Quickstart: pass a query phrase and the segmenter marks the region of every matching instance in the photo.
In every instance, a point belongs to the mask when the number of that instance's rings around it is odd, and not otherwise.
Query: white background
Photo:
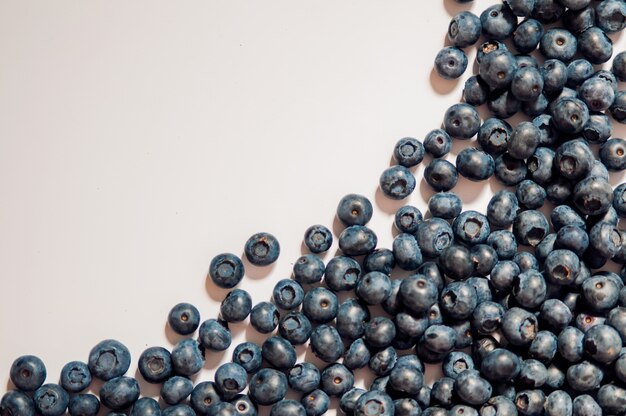
[[[0,393],[7,389],[10,363],[21,354],[37,354],[48,366],[48,382],[57,382],[61,367],[70,360],[86,360],[90,348],[104,338],[116,338],[129,347],[134,357],[129,374],[135,374],[136,359],[147,346],[161,345],[170,348],[179,338],[165,327],[167,313],[173,305],[184,300],[197,305],[204,319],[215,317],[225,292],[205,281],[211,257],[224,251],[241,254],[245,240],[256,231],[269,231],[279,238],[282,250],[277,264],[264,268],[249,267],[241,287],[250,291],[254,302],[268,300],[275,281],[289,277],[293,263],[300,255],[303,231],[316,222],[340,231],[333,217],[338,200],[347,193],[361,193],[371,198],[376,210],[371,225],[378,234],[381,247],[391,247],[393,212],[407,202],[424,210],[431,192],[423,182],[407,200],[393,203],[376,192],[380,172],[389,165],[393,144],[404,135],[422,139],[429,130],[439,127],[445,109],[457,101],[469,72],[458,82],[440,80],[432,72],[432,61],[443,44],[450,17],[465,8],[478,13],[493,0],[461,6],[452,1],[231,1],[132,1],[89,2],[77,1],[0,1],[0,10],[0,256]],[[455,190],[463,196],[465,208],[484,209],[495,184],[473,184],[461,178]],[[199,379],[211,379],[215,366],[229,359],[233,347],[247,337],[257,341],[264,339],[243,324],[231,325],[235,338],[228,353],[212,353]],[[158,387],[141,384],[144,395],[158,396]],[[456,143],[450,160],[466,143]],[[470,63],[476,53],[469,48]]]

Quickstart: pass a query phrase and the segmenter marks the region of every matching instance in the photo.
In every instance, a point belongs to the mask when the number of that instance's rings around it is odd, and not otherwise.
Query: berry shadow
[[[266,266],[257,266],[251,263],[247,258],[243,251],[240,256],[240,257],[244,265],[245,272],[245,276],[255,280],[262,279],[268,276],[275,268],[276,262]]]
[[[375,193],[375,202],[378,208],[387,214],[391,215],[395,215],[396,211],[407,203],[406,198],[399,200],[394,200],[389,198],[383,194],[379,187],[377,187]]]
[[[260,347],[267,338],[271,336],[276,334],[276,331],[272,331],[271,333],[265,334],[259,332],[250,325],[245,326],[245,341],[255,343]]]
[[[227,289],[219,287],[212,281],[211,277],[207,274],[205,284],[205,288],[211,299],[220,302],[223,300],[230,290],[231,289]],[[248,270],[247,267],[246,265],[246,270]]]
[[[473,6],[473,2],[464,3],[460,3],[454,0],[443,0],[443,4],[446,11],[450,16],[454,16],[462,11],[471,10]]]
[[[444,79],[439,76],[434,68],[432,68],[430,74],[429,79],[432,87],[435,92],[440,95],[446,95],[453,91],[459,83],[459,79],[449,80]]]
[[[426,181],[427,180],[422,179],[419,183],[419,189],[422,199],[426,204],[430,199],[436,192]],[[425,211],[423,216],[430,215],[430,211]]]
[[[15,385],[13,383],[10,378],[7,379],[6,388],[6,392],[10,391],[15,390],[17,389]]]
[[[336,214],[333,219],[332,228],[332,232],[335,238],[338,238],[346,227],[337,216]]]
[[[175,345],[182,340],[188,337],[189,336],[185,336],[178,334],[174,331],[166,320],[164,327],[164,332],[166,337],[168,341],[171,345]],[[189,334],[192,335],[194,334]]]
[[[441,364],[425,364],[424,381],[424,385],[432,387],[433,383],[443,377],[443,373],[442,371]]]
[[[219,351],[207,350],[205,352],[205,363],[203,368],[212,370],[217,368],[221,363],[228,350]]]
[[[138,368],[135,371],[134,377],[137,381],[140,387],[140,392],[143,397],[156,397],[160,395],[161,383],[150,383],[145,380]]]

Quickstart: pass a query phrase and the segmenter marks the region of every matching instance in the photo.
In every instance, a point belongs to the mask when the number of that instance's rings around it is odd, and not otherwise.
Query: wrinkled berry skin
[[[265,266],[273,263],[278,259],[280,252],[280,246],[276,237],[269,233],[265,232],[261,232],[253,235],[247,240],[244,248],[244,252],[249,262],[258,266]]]
[[[534,247],[538,245],[541,241],[549,232],[549,224],[542,212],[535,210],[528,210],[519,213],[516,217],[513,223],[513,232],[518,242],[522,244],[529,245]]]
[[[322,253],[327,251],[331,247],[333,240],[332,232],[326,227],[318,224],[309,227],[305,232],[304,239],[304,243],[307,247],[312,253]]]
[[[453,17],[448,27],[448,38],[453,45],[459,48],[464,48],[474,44],[479,38],[481,34],[481,29],[482,27],[480,19],[472,13],[467,11],[463,11]]]
[[[199,341],[204,348],[215,351],[222,351],[227,349],[230,345],[232,341],[232,336],[225,321],[213,319],[208,319],[202,323],[199,329]]]
[[[11,390],[4,394],[0,402],[0,414],[10,416],[35,416],[36,410],[33,400],[26,394],[18,390]]]
[[[88,366],[93,376],[106,381],[125,374],[130,366],[131,357],[128,348],[118,341],[110,339],[102,341],[92,348],[89,354]]]
[[[392,245],[394,258],[397,266],[405,270],[414,270],[421,265],[423,258],[416,239],[412,234],[402,233],[395,237]]]
[[[400,200],[405,198],[411,194],[414,190],[416,185],[416,180],[412,173],[405,167],[401,165],[396,165],[384,170],[380,177],[379,182],[381,191],[388,197],[395,200]]]
[[[17,358],[12,364],[10,370],[10,379],[17,388],[23,391],[33,391],[39,388],[45,381],[47,373],[44,363],[40,358],[32,355],[25,355]]]
[[[466,54],[460,49],[456,47],[445,47],[439,51],[435,58],[434,67],[438,75],[443,78],[449,80],[459,78],[465,71],[467,69],[468,61]]]
[[[602,409],[603,414],[623,414],[626,410],[626,389],[613,384],[606,384],[600,388],[597,393],[597,402]]]
[[[283,373],[273,369],[263,368],[253,375],[249,383],[249,397],[255,402],[261,405],[270,405],[280,401],[284,398],[287,392],[288,384],[287,378]]]
[[[214,283],[218,286],[224,288],[234,288],[243,279],[244,273],[244,266],[240,258],[231,253],[223,253],[214,257],[211,261],[209,268],[209,275]]]
[[[122,410],[127,408],[137,401],[139,397],[140,391],[139,385],[135,379],[130,377],[122,376],[110,380],[104,383],[101,388],[99,393],[102,404],[113,410]]]
[[[473,181],[481,181],[487,179],[493,175],[495,170],[495,163],[492,156],[485,152],[475,148],[469,147],[459,152],[456,159],[456,165],[458,172],[463,176]]]

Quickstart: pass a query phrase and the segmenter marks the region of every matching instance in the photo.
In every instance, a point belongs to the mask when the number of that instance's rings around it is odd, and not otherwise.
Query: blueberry
[[[611,206],[613,198],[613,193],[610,184],[604,179],[597,177],[587,177],[579,182],[575,187],[573,193],[573,200],[575,205],[583,214],[592,215],[597,215],[606,213]]]
[[[611,85],[600,77],[591,77],[585,81],[579,88],[578,93],[579,97],[586,104],[590,111],[599,112],[607,110],[613,102],[615,97],[615,93]]]
[[[229,253],[223,253],[214,257],[211,261],[209,269],[209,275],[214,283],[218,286],[224,288],[231,288],[237,285],[243,279],[244,273],[244,266],[240,258],[233,254]]]
[[[362,195],[354,194],[348,194],[341,199],[336,210],[337,217],[345,226],[356,225],[364,225],[368,223],[372,216],[373,212],[373,208],[369,199]]]
[[[470,12],[466,11],[462,11],[453,17],[448,27],[448,38],[453,45],[460,48],[464,48],[474,44],[479,38],[481,34],[481,21],[477,16]]]
[[[68,409],[70,415],[75,416],[95,416],[98,414],[100,407],[100,401],[95,395],[91,394],[79,394],[70,398]],[[156,403],[153,399],[149,399],[153,402]],[[130,414],[134,415],[137,413],[132,413]],[[135,405],[134,408],[138,406]],[[158,403],[157,406],[158,409]]]
[[[458,172],[463,176],[473,181],[481,181],[487,179],[493,175],[495,170],[495,163],[492,156],[487,153],[475,148],[469,147],[460,151],[456,159],[456,165]]]
[[[88,362],[89,369],[92,375],[98,378],[106,381],[124,374],[129,369],[131,357],[128,348],[118,341],[110,339],[99,342],[90,350]]]
[[[324,281],[329,288],[335,291],[341,291],[350,290],[355,287],[361,273],[361,267],[357,261],[349,257],[338,256],[331,259],[326,266]]]
[[[330,405],[330,398],[324,391],[320,389],[316,389],[309,393],[304,395],[301,400],[301,404],[304,406],[305,410],[307,416],[320,416],[326,413]]]
[[[436,129],[429,132],[426,136],[423,144],[426,152],[437,158],[445,155],[451,150],[452,144],[452,139],[446,131],[442,129]]]
[[[479,67],[479,75],[492,89],[505,88],[510,85],[518,68],[517,62],[514,56],[507,50],[498,50],[490,53],[481,60]]]
[[[383,171],[380,177],[379,182],[380,188],[384,195],[392,199],[397,200],[403,199],[409,196],[415,188],[416,184],[416,180],[415,178],[408,168],[400,165],[395,165]]]
[[[466,103],[459,103],[453,105],[446,110],[443,123],[445,130],[450,136],[461,139],[468,139],[476,135],[480,127],[480,118],[478,112],[473,106]]]
[[[320,373],[316,366],[307,362],[296,364],[296,365],[289,370],[288,375],[288,381],[291,388],[296,391],[303,393],[309,393],[316,389],[320,382]]]
[[[558,336],[557,343],[560,356],[566,360],[573,363],[580,361],[583,355],[583,341],[585,334],[577,328],[571,326],[564,329]]]
[[[514,129],[508,142],[508,152],[510,156],[516,159],[526,159],[533,155],[534,152],[539,143],[539,137],[540,133],[538,128],[532,122],[520,122]]]
[[[553,328],[559,331],[565,328],[572,321],[572,312],[563,302],[557,299],[548,299],[541,305],[540,312],[540,317],[543,322],[547,323],[550,328]]]
[[[193,383],[188,378],[179,376],[173,376],[163,383],[161,387],[160,395],[168,405],[174,405],[179,403],[189,396],[193,389]]]
[[[587,395],[581,395],[576,397],[573,401],[573,405],[572,407],[574,416],[581,416],[585,415],[592,416],[602,416],[602,409],[598,404],[591,396]]]
[[[6,392],[2,397],[0,404],[0,414],[10,416],[16,415],[25,416],[35,416],[36,410],[33,400],[26,394],[18,390],[12,390]]]
[[[517,414],[517,410],[515,405],[512,400],[504,396],[500,395],[491,397],[486,403],[484,403],[480,410],[480,415],[492,415],[496,416],[515,415]]]
[[[599,155],[602,162],[610,171],[620,171],[626,169],[626,142],[624,139],[616,138],[612,138],[602,144]]]
[[[175,373],[181,375],[190,376],[200,371],[204,364],[204,352],[201,350],[198,342],[192,339],[183,339],[175,345],[171,353],[172,365]]]
[[[32,355],[25,355],[17,358],[12,364],[10,370],[10,378],[13,384],[19,389],[23,391],[33,391],[39,388],[45,381],[47,373],[44,363],[40,358]]]
[[[620,91],[616,93],[614,101],[609,110],[613,118],[620,123],[626,123],[626,91]]]
[[[551,283],[559,285],[571,285],[574,281],[580,270],[580,262],[576,254],[569,250],[555,250],[550,252],[544,263],[544,273],[546,277]]]
[[[347,368],[352,369],[356,369],[361,368],[368,364],[371,358],[371,354],[364,341],[361,337],[352,342],[346,351],[344,358],[343,363]]]
[[[433,195],[428,202],[428,206],[432,216],[447,219],[453,219],[461,213],[462,207],[462,201],[454,192],[441,192]]]
[[[252,308],[252,301],[251,297],[247,291],[240,289],[235,289],[227,294],[220,306],[220,316],[227,322],[241,322],[247,318]]]
[[[189,406],[185,404],[179,404],[177,405],[168,407],[162,411],[162,416],[193,416],[195,413],[193,409]],[[230,416],[235,414],[233,406],[229,403],[218,403],[215,407],[211,409],[210,415]]]
[[[239,393],[245,389],[247,385],[247,373],[243,366],[235,363],[226,363],[218,367],[215,373],[215,385],[221,394],[223,398],[228,400],[234,398]]]
[[[626,25],[626,6],[621,1],[615,0],[606,0],[601,2],[596,9],[597,16],[596,17],[596,23],[600,28],[608,33],[613,33],[621,31]]]
[[[227,322],[225,321],[214,319],[208,319],[202,323],[199,329],[199,341],[205,349],[216,351],[222,351],[227,349],[230,345],[232,341],[232,336],[228,328]]]
[[[62,387],[57,384],[48,383],[38,388],[33,396],[33,399],[38,412],[43,416],[59,416],[64,414],[70,401],[70,396]],[[136,386],[137,382],[135,380],[127,377],[119,377],[134,381]],[[104,401],[101,389],[100,394],[100,398]],[[112,406],[107,405],[110,409],[118,410]],[[139,388],[137,385],[137,396],[139,396]],[[104,383],[103,388],[107,385],[111,381]],[[114,378],[112,381],[118,380]]]
[[[400,293],[404,306],[411,311],[417,313],[422,313],[428,311],[431,306],[437,302],[438,296],[438,289],[434,282],[423,275],[414,275],[404,279],[400,287]]]
[[[554,23],[561,17],[564,12],[565,8],[562,4],[555,0],[535,0],[535,6],[532,12],[532,17],[539,20],[543,23]]]
[[[582,256],[582,255],[589,245],[589,238],[587,233],[579,227],[570,225],[561,228],[557,233],[557,238],[555,244],[556,247],[569,250],[578,256]]]
[[[471,357],[467,354],[463,352],[459,351],[454,351],[447,354],[442,364],[442,368],[444,376],[456,379],[460,373],[466,370],[470,369],[474,369],[474,363]]]
[[[269,233],[265,232],[261,232],[253,235],[245,242],[244,252],[249,262],[258,266],[265,266],[275,262],[278,258],[280,253],[280,246],[276,237]]]
[[[356,403],[354,414],[356,416],[372,416],[376,415],[385,416],[390,416],[394,415],[395,409],[393,401],[389,395],[384,392],[370,390],[359,397]]]
[[[582,55],[593,64],[603,64],[609,60],[613,51],[611,39],[607,36],[601,28],[595,27],[591,27],[580,34],[578,38],[578,48]]]
[[[274,368],[281,370],[285,370],[291,368],[295,363],[297,358],[295,348],[286,340],[279,336],[272,336],[264,341],[262,345],[262,355],[265,361],[266,361]]]
[[[305,232],[304,237],[304,243],[307,247],[312,253],[322,253],[327,251],[331,247],[333,240],[332,232],[326,227],[318,224],[310,226]]]
[[[542,212],[535,210],[528,210],[519,213],[516,217],[513,224],[513,232],[518,242],[522,244],[533,246],[537,246],[541,241],[549,232],[549,224]]]
[[[442,377],[433,383],[430,400],[431,404],[439,405],[445,407],[451,407],[453,400],[452,396],[453,392],[455,379],[448,377]]]
[[[249,384],[249,397],[255,402],[261,405],[270,405],[283,400],[287,392],[288,384],[287,378],[283,373],[273,369],[267,368],[261,369],[251,377]]]
[[[548,377],[545,385],[551,389],[556,389],[560,388],[564,385],[565,381],[565,373],[559,368],[555,365],[551,363],[547,370]]]
[[[520,357],[508,350],[500,348],[495,348],[486,354],[481,363],[481,371],[487,379],[493,382],[507,382],[517,377],[521,370],[521,362]]]
[[[391,283],[388,276],[380,272],[369,272],[361,277],[357,283],[356,290],[357,296],[366,303],[370,305],[376,305],[381,303],[389,297],[391,293]]]
[[[181,335],[187,335],[193,333],[198,328],[200,321],[200,314],[198,310],[194,305],[187,303],[179,303],[171,309],[168,315],[168,322],[173,331]]]
[[[612,64],[611,69],[614,75],[621,81],[626,81],[626,52],[622,51],[624,52],[617,53],[614,57]]]
[[[534,51],[537,47],[543,35],[544,31],[543,27],[540,22],[534,19],[527,19],[520,23],[512,34],[512,38],[515,49],[522,53],[528,53]]]
[[[545,407],[545,412],[547,416],[572,415],[572,400],[569,394],[561,390],[551,392],[546,399],[544,407]]]
[[[270,333],[275,329],[279,321],[279,313],[275,306],[268,302],[260,302],[251,309],[250,316],[250,323],[254,329],[261,333]]]
[[[538,331],[538,325],[537,318],[531,313],[522,308],[514,307],[507,311],[504,315],[502,323],[502,332],[506,339],[513,345],[528,345],[535,338]]]
[[[339,305],[337,297],[334,293],[327,289],[322,287],[318,287],[310,290],[305,295],[303,303],[303,312],[306,317],[313,322],[318,323],[326,323],[331,321],[336,317]]]
[[[323,361],[331,363],[336,361],[344,352],[344,346],[340,336],[336,329],[333,327],[323,324],[315,328],[312,333],[310,339],[310,346],[314,354]]]
[[[432,257],[436,257],[440,255],[442,251],[452,243],[453,239],[453,231],[449,224],[445,220],[437,218],[432,218],[427,220],[426,220],[419,225],[417,234],[416,235],[420,249],[425,256]]]
[[[595,21],[596,15],[594,7],[589,6],[579,10],[569,9],[563,14],[562,21],[564,26],[573,33],[578,34],[595,25]]]
[[[290,399],[286,399],[278,402],[273,405],[270,412],[270,416],[306,416],[306,411],[303,405],[299,402],[295,400]]]
[[[465,82],[463,92],[463,100],[468,104],[478,106],[486,103],[488,98],[489,91],[489,87],[482,79],[479,75],[472,75]],[[428,147],[425,141],[424,145],[427,151],[435,157],[441,157],[448,153],[450,149],[448,146],[447,151],[443,143],[430,143]]]
[[[500,328],[505,311],[503,307],[497,303],[490,301],[485,301],[480,303],[479,303],[472,313],[471,321],[473,327],[481,334],[489,334],[494,332]]]
[[[407,167],[412,167],[418,165],[423,160],[425,149],[421,142],[413,138],[406,137],[399,140],[395,145],[393,154],[398,164]]]
[[[613,384],[605,384],[597,391],[597,402],[602,409],[602,414],[623,414],[626,410],[626,389]]]
[[[526,308],[532,309],[538,307],[543,302],[547,295],[547,285],[541,273],[535,270],[529,270],[519,274],[515,279],[514,278],[512,293],[518,304]]]
[[[477,49],[476,61],[479,65],[485,56],[495,51],[502,50],[508,50],[506,45],[502,42],[498,40],[492,39],[486,41],[480,45]]]
[[[533,67],[523,67],[516,70],[511,81],[511,86],[510,86],[512,94],[520,101],[531,101],[536,99],[541,95],[543,88],[543,78],[539,70]]]
[[[566,86],[570,88],[576,88],[580,86],[586,80],[592,76],[594,72],[593,66],[588,60],[584,59],[575,59],[568,64],[567,69],[567,79]]]
[[[509,260],[513,258],[517,251],[517,242],[515,236],[510,231],[506,230],[499,230],[491,233],[487,239],[487,244],[491,246],[496,252],[499,259],[504,260]]]
[[[471,275],[473,271],[473,265],[470,252],[466,247],[455,244],[444,249],[439,258],[439,265],[444,273],[449,277],[455,280],[465,279]]]
[[[535,270],[540,270],[539,262],[535,255],[531,253],[527,252],[519,252],[514,255],[513,261],[517,264],[520,269],[520,271],[524,271],[532,269]]]
[[[416,239],[412,234],[405,233],[401,233],[393,240],[393,256],[397,266],[405,270],[415,270],[421,265],[423,258]]]
[[[378,242],[376,234],[369,228],[361,225],[354,225],[346,228],[339,237],[339,247],[343,253],[349,256],[355,256],[369,254],[374,250]]]
[[[544,364],[537,360],[533,359],[527,359],[522,362],[520,372],[517,377],[520,387],[525,388],[537,388],[543,386],[547,379],[547,370]]]
[[[354,376],[350,370],[343,365],[338,363],[334,363],[326,367],[321,373],[321,386],[323,391],[331,397],[340,397],[354,387]]]
[[[587,392],[599,388],[604,375],[600,368],[588,361],[583,361],[583,362],[573,365],[568,368],[566,377],[568,384],[575,390],[581,392]]]
[[[345,414],[349,415],[354,414],[355,406],[356,408],[356,403],[360,396],[367,392],[360,388],[352,388],[341,396],[340,403],[340,408]]]
[[[252,342],[245,342],[238,345],[234,350],[232,356],[232,362],[237,364],[244,368],[247,373],[254,373],[261,367],[262,359],[262,352],[260,347],[256,344]]]
[[[411,398],[403,398],[394,400],[394,411],[395,416],[418,416],[422,413],[419,403],[415,400]]]
[[[480,127],[477,139],[483,150],[490,154],[495,156],[504,153],[507,148],[507,144],[513,131],[511,126],[506,121],[495,118],[488,118]]]
[[[458,174],[455,166],[446,160],[440,159],[434,159],[426,168],[424,172],[424,179],[435,191],[447,191],[453,188],[456,184],[458,180]],[[626,118],[626,111],[625,116]]]
[[[103,405],[115,411],[126,409],[136,402],[140,394],[140,389],[139,385],[135,379],[130,377],[122,376],[108,380],[104,383],[99,391],[100,399]]]
[[[424,376],[421,370],[415,366],[405,365],[396,365],[391,371],[389,375],[389,385],[394,392],[404,395],[410,395],[412,396],[417,394],[423,385]]]
[[[406,336],[410,339],[414,340],[418,338],[422,335],[429,325],[427,314],[415,315],[405,312],[400,312],[394,316],[394,322],[397,332]]]
[[[509,186],[513,186],[525,179],[527,172],[527,167],[523,160],[516,159],[512,157],[506,152],[495,159],[495,175],[497,179],[505,185]]]
[[[567,80],[567,68],[564,63],[557,59],[547,59],[540,69],[544,80],[544,92],[548,94],[554,94],[560,92],[565,85]]]
[[[289,342],[294,345],[300,345],[305,343],[309,339],[313,329],[311,323],[305,314],[293,310],[281,318],[278,326],[280,335]]]
[[[469,369],[459,374],[455,381],[455,385],[454,389],[456,393],[463,402],[473,405],[480,405],[486,402],[490,397],[492,393],[492,387],[489,382],[482,378],[478,371]]]
[[[530,117],[536,117],[545,113],[549,105],[548,99],[543,92],[536,97],[528,101],[523,101],[521,107],[523,113]]]
[[[514,401],[516,405],[518,413],[525,416],[538,416],[543,415],[545,399],[545,394],[540,390],[537,389],[533,390],[524,390],[517,393]]]
[[[557,336],[551,332],[543,330],[538,332],[535,338],[531,343],[528,349],[528,356],[537,360],[547,365],[552,361],[557,351]]]
[[[275,304],[280,308],[286,310],[291,310],[297,308],[303,302],[304,296],[304,291],[299,283],[289,279],[282,279],[274,286],[272,298],[273,298]]]
[[[222,401],[216,385],[212,382],[205,381],[197,384],[191,394],[190,403],[194,410],[200,414],[208,414],[210,409]]]
[[[456,47],[445,47],[439,51],[435,58],[434,65],[435,70],[440,77],[450,80],[458,78],[465,72],[468,64],[468,60],[466,54],[460,49]]]
[[[595,360],[601,363],[608,364],[616,360],[621,350],[621,338],[618,332],[613,327],[606,325],[598,325],[589,329],[584,336],[584,350]]]
[[[420,343],[427,351],[441,355],[441,360],[447,354],[454,349],[456,341],[456,332],[450,327],[443,325],[431,325],[420,339]]]
[[[373,354],[372,354],[368,364],[369,369],[378,377],[388,376],[397,363],[397,354],[395,348],[388,346],[388,347],[381,349]]]
[[[497,227],[506,227],[512,224],[519,208],[516,196],[511,192],[507,190],[499,190],[492,196],[487,208],[487,217],[491,225]]]
[[[146,381],[150,383],[162,383],[172,375],[173,371],[171,355],[169,351],[162,347],[150,347],[143,352],[139,358],[138,363],[138,370]],[[66,377],[63,376],[64,372],[62,370],[61,383],[68,391],[78,391],[82,390],[88,386],[88,381],[85,386],[77,385],[78,390],[72,389],[68,389],[65,385],[73,386],[77,383],[71,380],[85,380],[83,369],[80,362],[77,366],[70,362]],[[92,378],[89,375],[89,380]]]
[[[480,18],[483,34],[488,38],[499,40],[503,40],[512,34],[517,24],[517,19],[515,15],[506,4],[490,6],[481,13]]]
[[[593,311],[602,312],[610,310],[617,305],[620,287],[612,280],[604,276],[597,275],[585,280],[582,285],[582,293],[588,307]]]
[[[370,318],[369,310],[365,304],[356,299],[348,299],[340,304],[337,311],[336,324],[336,328],[340,335],[348,339],[356,339],[362,336],[365,330],[365,324]]]

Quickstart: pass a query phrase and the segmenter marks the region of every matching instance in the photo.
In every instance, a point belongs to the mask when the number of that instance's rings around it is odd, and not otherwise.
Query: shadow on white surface
[[[390,215],[394,215],[398,209],[407,204],[407,198],[400,200],[394,200],[387,197],[383,194],[379,186],[377,186],[375,192],[375,201],[376,205],[379,209],[385,213]]]
[[[266,266],[257,266],[251,263],[246,257],[244,252],[240,253],[240,257],[244,265],[245,271],[244,279],[247,277],[255,280],[262,279],[266,277],[271,274],[275,267],[277,262],[271,264]]]
[[[164,327],[164,332],[167,339],[169,343],[173,346],[177,344],[179,342],[188,337],[176,333],[170,326],[166,319]]]
[[[453,0],[443,0],[444,7],[447,12],[450,16],[454,16],[462,11],[471,11],[474,4],[473,2],[463,3],[459,3]]]
[[[449,80],[444,79],[438,75],[436,71],[433,66],[430,72],[429,78],[433,91],[440,95],[447,95],[455,89],[459,83],[459,79]]]

